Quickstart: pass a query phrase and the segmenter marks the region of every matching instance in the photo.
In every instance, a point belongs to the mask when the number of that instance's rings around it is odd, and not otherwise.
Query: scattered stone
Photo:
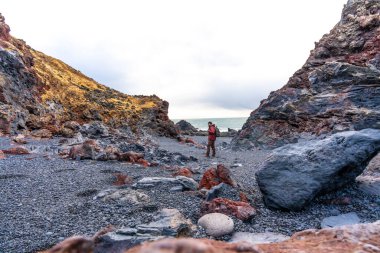
[[[83,144],[76,145],[71,148],[69,154],[69,158],[76,160],[90,159],[94,160],[96,158],[97,154],[101,149],[101,148],[96,140],[88,139],[90,140],[86,140]]]
[[[162,209],[154,218],[152,222],[148,224],[139,225],[135,228],[123,228],[106,234],[100,237],[96,247],[96,252],[123,252],[128,249],[145,241],[152,241],[168,237],[187,237],[192,235],[196,228],[191,221],[187,219],[176,209]]]
[[[73,138],[75,135],[75,131],[69,128],[64,127],[59,130],[59,134],[66,138]]]
[[[70,129],[74,131],[76,131],[80,130],[80,126],[81,127],[79,123],[75,121],[69,121],[65,122],[63,126],[68,129]]]
[[[198,225],[204,228],[207,234],[214,237],[218,237],[230,234],[233,232],[234,228],[234,223],[232,219],[226,215],[219,213],[210,213],[201,217],[198,221]]]
[[[124,204],[133,205],[138,205],[144,203],[148,203],[150,200],[149,196],[141,192],[135,190],[129,189],[109,189],[101,191],[96,197],[95,195],[94,200],[99,199],[100,199],[106,202],[116,202]]]
[[[207,192],[206,197],[206,201],[210,201],[216,198],[223,198],[230,199],[236,201],[241,201],[240,196],[240,192],[235,188],[234,188],[231,186],[224,183],[222,183],[213,187]]]
[[[336,198],[331,200],[330,203],[334,205],[350,205],[351,203],[351,199],[348,197],[342,197],[340,198]]]
[[[173,174],[173,176],[183,176],[191,178],[193,177],[193,172],[188,168],[180,168],[178,171]]]
[[[40,130],[35,130],[31,132],[31,134],[33,137],[40,138],[51,138],[53,134],[52,133],[50,130],[46,129],[38,129]]]
[[[285,146],[275,149],[259,172],[255,174],[266,205],[271,208],[291,210],[300,210],[308,204],[318,195],[332,191],[354,181],[357,176],[363,172],[369,162],[377,153],[380,149],[380,130],[370,129],[366,129],[361,131],[351,131],[335,134],[324,139],[299,143]]]
[[[359,189],[367,194],[371,195],[380,196],[380,178],[376,178],[369,176],[359,176],[357,179]]]
[[[113,145],[107,145],[105,149],[100,152],[96,155],[95,159],[99,161],[117,160],[118,160],[120,156],[120,149]]]
[[[132,178],[128,177],[128,175],[121,173],[118,173],[114,174],[114,175],[116,179],[114,183],[113,184],[113,185],[118,186],[120,186],[128,184],[132,184],[133,180]]]
[[[77,193],[76,196],[81,197],[88,197],[94,195],[98,193],[98,190],[96,189],[88,189]]]
[[[329,228],[342,226],[347,225],[351,225],[360,223],[360,219],[355,212],[351,212],[351,213],[342,214],[342,215],[328,217],[323,219],[321,223],[321,228]]]
[[[241,232],[238,232],[234,233],[230,241],[231,243],[244,242],[242,241],[248,242],[252,244],[263,244],[268,243],[281,242],[289,239],[291,237],[281,234],[268,232],[264,233],[255,233]]]
[[[215,186],[220,184],[221,183],[225,183],[232,186],[235,186],[235,182],[232,179],[230,175],[230,171],[223,165],[222,164],[218,164],[216,170],[215,168],[211,168],[205,171],[205,172],[199,184],[199,189],[206,188],[206,189],[210,189]]]
[[[239,201],[235,201],[223,198],[217,198],[210,201],[203,201],[201,204],[201,212],[202,214],[213,213],[222,213],[228,215],[234,216],[239,219],[244,221],[249,220],[256,214],[256,209],[252,207],[249,203]]]
[[[5,159],[6,157],[3,151],[0,150],[0,159]]]
[[[30,154],[30,151],[26,148],[22,146],[19,146],[11,148],[4,150],[1,151],[5,154],[16,155],[23,155]]]
[[[27,141],[25,140],[25,136],[21,134],[18,134],[18,135],[12,138],[12,141],[19,144],[27,144]]]
[[[379,238],[380,230],[380,221],[374,223],[353,225],[319,230],[307,230],[296,233],[288,240],[274,243],[267,243],[251,245],[243,242],[235,243],[230,243],[206,239],[167,239],[140,245],[127,251],[126,253],[175,253],[182,252],[186,248],[186,252],[209,253],[284,253],[306,252],[313,253],[327,252],[336,253],[375,252],[380,248],[380,242]]]
[[[109,136],[109,132],[108,127],[105,126],[102,122],[96,121],[89,124],[84,124],[81,128],[80,130],[82,134],[89,137],[90,138],[101,138]]]
[[[195,190],[199,187],[197,183],[194,179],[186,177],[181,176],[177,176],[176,178],[153,177],[147,177],[140,180],[135,184],[134,183],[133,187],[140,189],[155,187],[159,185],[165,185],[170,187],[170,188],[174,187],[179,186],[183,187],[184,190]]]

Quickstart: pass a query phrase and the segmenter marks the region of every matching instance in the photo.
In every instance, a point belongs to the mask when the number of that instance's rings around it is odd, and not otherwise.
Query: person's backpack
[[[216,126],[215,127],[215,133],[216,137],[220,137],[221,135],[219,128]]]

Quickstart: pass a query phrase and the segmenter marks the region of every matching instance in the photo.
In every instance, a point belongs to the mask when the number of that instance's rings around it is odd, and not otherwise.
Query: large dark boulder
[[[300,210],[312,201],[317,195],[329,192],[337,189],[349,183],[354,182],[355,178],[362,173],[370,161],[380,150],[380,130],[372,129],[367,129],[359,131],[349,131],[335,134],[322,140],[317,140],[294,144],[289,144],[274,150],[262,168],[256,174],[257,181],[263,196],[265,204],[270,208],[292,210]]]

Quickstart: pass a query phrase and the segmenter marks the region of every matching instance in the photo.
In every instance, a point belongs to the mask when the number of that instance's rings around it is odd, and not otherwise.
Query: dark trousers
[[[208,140],[208,142],[206,156],[209,156],[210,154],[210,147],[212,150],[212,156],[214,157],[216,153],[215,148],[215,140]]]

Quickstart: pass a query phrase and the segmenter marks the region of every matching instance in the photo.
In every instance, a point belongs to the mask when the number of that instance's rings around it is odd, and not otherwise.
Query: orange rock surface
[[[234,181],[231,179],[230,172],[224,165],[220,164],[218,164],[216,169],[214,168],[207,169],[203,176],[199,184],[199,189],[206,188],[206,189],[210,189],[214,186],[218,185],[221,183],[225,183],[230,185],[233,186],[235,185]]]

